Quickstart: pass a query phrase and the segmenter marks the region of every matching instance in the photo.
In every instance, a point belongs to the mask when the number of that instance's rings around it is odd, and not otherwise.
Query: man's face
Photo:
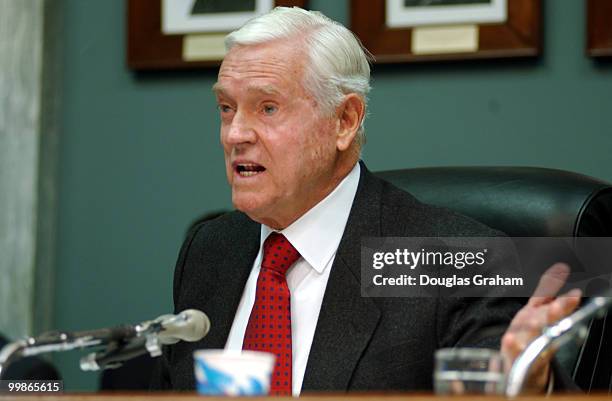
[[[221,116],[221,140],[224,150],[227,177],[232,190],[232,199],[234,206],[255,220],[278,229],[284,228],[298,218],[322,199],[338,184],[336,134],[338,125],[336,119],[324,112],[303,86],[304,68],[307,62],[303,44],[285,40],[250,46],[235,46],[226,56],[221,66],[217,83],[214,88]]]

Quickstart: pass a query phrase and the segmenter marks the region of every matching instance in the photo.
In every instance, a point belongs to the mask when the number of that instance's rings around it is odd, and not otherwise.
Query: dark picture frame
[[[190,60],[185,58],[183,48],[187,34],[165,34],[162,30],[162,0],[127,0],[127,64],[130,69],[141,70],[183,69],[192,68],[214,67],[220,65],[221,57],[205,60]],[[305,7],[307,0],[275,0],[274,6],[292,6]],[[230,29],[218,33],[228,33]]]
[[[474,49],[467,50],[420,53],[413,50],[414,43],[413,38],[422,27],[390,28],[385,24],[386,12],[386,0],[351,0],[351,30],[356,33],[364,45],[374,56],[377,63],[394,63],[441,60],[529,57],[539,56],[541,50],[541,0],[507,0],[507,17],[504,22],[471,24],[469,27],[477,30]],[[454,28],[451,23],[448,28]]]
[[[608,0],[587,0],[587,55],[594,57],[612,57],[612,1]]]

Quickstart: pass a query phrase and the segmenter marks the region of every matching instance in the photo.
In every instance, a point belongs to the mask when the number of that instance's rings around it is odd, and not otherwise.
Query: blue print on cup
[[[246,377],[245,383],[240,383],[232,376],[220,370],[214,368],[207,364],[202,359],[196,359],[196,372],[197,390],[200,394],[211,395],[226,395],[245,396],[266,395],[264,384],[262,382],[251,376]]]

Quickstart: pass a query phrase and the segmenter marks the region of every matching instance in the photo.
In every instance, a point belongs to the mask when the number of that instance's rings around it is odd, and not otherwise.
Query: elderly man
[[[227,56],[223,60],[214,89],[221,119],[221,138],[233,203],[238,210],[200,225],[191,232],[181,250],[174,277],[174,309],[198,308],[207,312],[213,325],[208,336],[198,343],[178,343],[164,352],[157,388],[194,389],[192,351],[201,348],[251,349],[276,353],[277,361],[272,380],[272,394],[297,394],[306,391],[391,390],[423,390],[432,388],[433,353],[439,348],[458,346],[499,346],[501,332],[494,329],[508,326],[519,307],[511,300],[442,298],[367,298],[360,295],[360,245],[362,237],[407,236],[494,236],[500,234],[464,216],[420,203],[410,195],[373,176],[359,159],[364,140],[363,123],[365,117],[370,70],[366,52],[348,29],[320,14],[296,8],[279,8],[253,20],[226,37]],[[543,324],[570,312],[577,305],[579,293],[562,299],[536,297],[516,315],[501,348],[513,359]],[[548,378],[548,360],[531,380],[536,388],[543,389]],[[564,267],[555,267],[551,273],[566,274]]]

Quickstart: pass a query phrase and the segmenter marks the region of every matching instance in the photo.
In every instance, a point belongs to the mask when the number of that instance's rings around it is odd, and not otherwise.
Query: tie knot
[[[271,233],[264,243],[262,267],[275,271],[283,275],[285,275],[290,266],[298,260],[300,256],[300,254],[286,238],[284,235],[276,233]]]

